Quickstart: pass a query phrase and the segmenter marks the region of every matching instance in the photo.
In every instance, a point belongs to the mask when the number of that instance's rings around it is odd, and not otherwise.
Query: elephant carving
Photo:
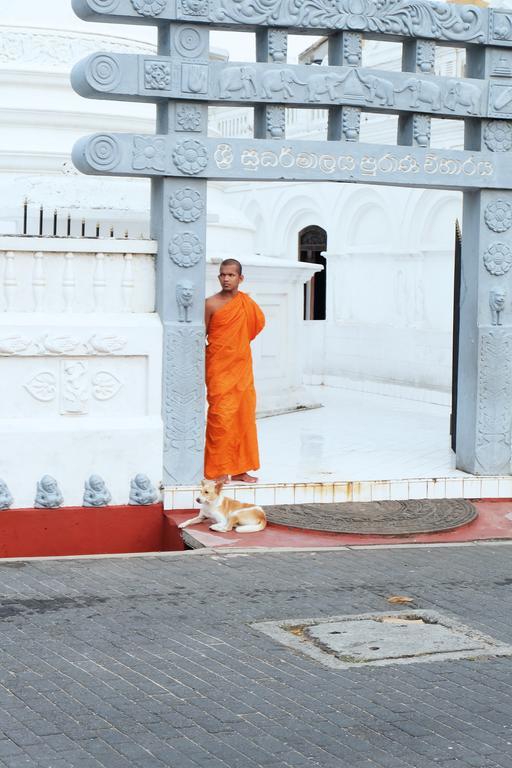
[[[381,78],[371,75],[364,76],[356,69],[357,78],[369,90],[365,100],[370,103],[370,102],[379,101],[381,106],[394,106],[394,88],[393,83],[383,78]]]
[[[257,96],[256,78],[256,73],[254,69],[250,67],[237,67],[233,68],[228,68],[223,70],[220,75],[220,98],[231,98],[233,94],[239,93],[240,98],[247,99],[252,98]]]
[[[262,86],[263,98],[267,99],[271,99],[274,94],[278,94],[285,98],[292,98],[294,94],[292,88],[293,85],[306,85],[308,84],[299,80],[291,69],[272,69],[266,71],[262,78]]]
[[[470,83],[454,80],[450,80],[447,84],[444,101],[446,108],[453,111],[459,106],[467,109],[470,114],[476,115],[480,113],[481,99],[481,92],[478,87]]]
[[[308,83],[308,101],[320,102],[322,96],[327,95],[331,101],[337,99],[338,95],[336,92],[336,88],[342,85],[345,81],[350,73],[347,73],[344,77],[333,73],[327,74],[320,74],[310,77]]]
[[[395,89],[395,93],[399,94],[409,90],[410,94],[410,107],[414,109],[420,108],[423,105],[428,105],[434,111],[442,109],[442,96],[440,87],[434,82],[429,82],[425,80],[417,78],[408,78],[403,87],[399,89]]]

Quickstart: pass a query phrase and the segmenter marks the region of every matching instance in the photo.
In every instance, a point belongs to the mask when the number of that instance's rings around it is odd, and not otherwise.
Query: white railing
[[[154,255],[157,247],[154,241],[95,239],[5,237],[0,239],[0,312],[73,313],[154,313]]]

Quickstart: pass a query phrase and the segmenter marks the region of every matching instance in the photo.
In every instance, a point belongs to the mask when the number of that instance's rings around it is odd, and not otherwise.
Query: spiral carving
[[[88,145],[85,153],[87,162],[92,166],[102,171],[110,170],[116,167],[119,163],[121,159],[121,152],[120,147],[116,139],[109,135],[100,134],[91,139]]]
[[[89,0],[89,4],[92,10],[104,13],[108,13],[112,12],[116,10],[119,4],[120,0]]]
[[[87,66],[86,73],[87,81],[97,90],[106,92],[114,90],[120,82],[121,78],[121,69],[117,60],[112,56],[105,54],[100,54],[91,58]]]

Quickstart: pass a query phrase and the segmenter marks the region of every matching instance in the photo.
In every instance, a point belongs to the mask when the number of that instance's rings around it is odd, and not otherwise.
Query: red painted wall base
[[[114,554],[136,552],[179,551],[185,548],[176,524],[164,511],[161,503],[147,506],[116,506],[96,508],[73,507],[54,509],[17,509],[0,511],[0,558],[100,554]]]

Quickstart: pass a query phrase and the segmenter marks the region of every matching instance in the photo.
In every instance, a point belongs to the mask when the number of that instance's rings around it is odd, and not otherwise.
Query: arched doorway
[[[299,233],[299,261],[322,265],[324,270],[316,274],[304,287],[304,320],[326,320],[326,258],[321,254],[327,250],[327,232],[319,226],[308,226]]]

